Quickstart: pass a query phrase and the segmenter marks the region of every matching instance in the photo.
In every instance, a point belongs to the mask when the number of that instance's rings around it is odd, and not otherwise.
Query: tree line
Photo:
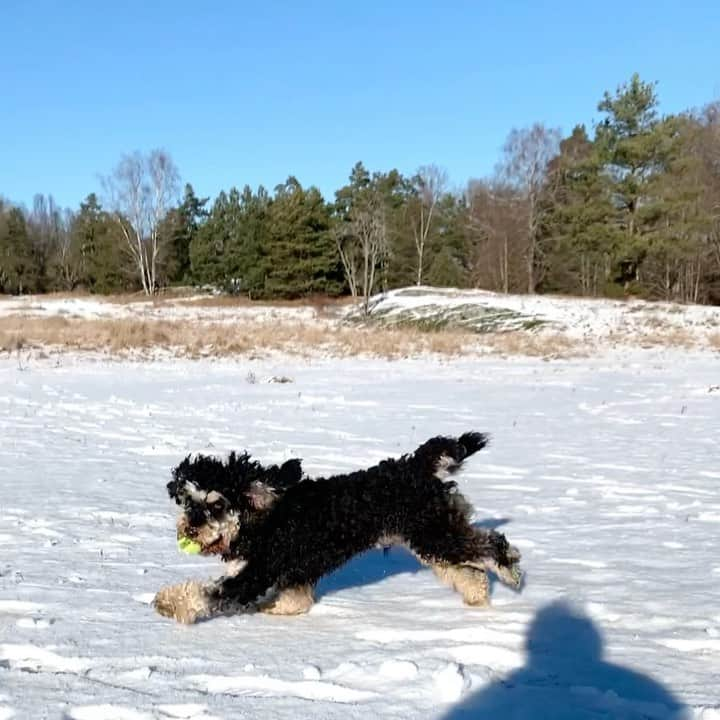
[[[0,292],[21,294],[81,288],[98,293],[141,290],[150,295],[171,284],[209,285],[257,299],[350,294],[367,300],[376,291],[415,284],[480,288],[504,292],[545,292],[617,297],[630,295],[685,302],[720,303],[720,103],[673,115],[660,116],[656,86],[635,76],[601,99],[597,107],[601,117],[591,130],[580,124],[567,136],[541,123],[510,131],[493,176],[469,182],[461,192],[451,190],[446,173],[436,165],[423,166],[409,177],[396,170],[371,172],[359,161],[352,169],[347,183],[328,202],[316,187],[304,187],[293,175],[272,190],[233,187],[211,200],[197,195],[190,183],[180,192],[180,175],[170,155],[160,150],[126,155],[103,181],[100,193],[90,193],[76,210],[59,208],[51,196],[37,195],[29,210],[0,198]]]

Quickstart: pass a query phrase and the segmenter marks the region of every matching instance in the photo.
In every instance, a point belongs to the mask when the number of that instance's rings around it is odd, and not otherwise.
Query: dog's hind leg
[[[462,595],[465,604],[475,607],[485,607],[490,606],[489,583],[486,571],[465,565],[452,565],[440,563],[434,563],[430,566],[435,575],[444,583],[448,585]]]
[[[314,586],[310,584],[306,584],[281,590],[276,596],[266,603],[262,604],[259,608],[260,612],[267,614],[282,615],[297,615],[307,613],[313,605],[315,600],[314,595]]]
[[[486,570],[493,572],[506,584],[517,589],[521,581],[521,574],[517,564],[520,558],[519,552],[509,544],[500,532],[474,529],[468,521],[461,496],[454,496],[447,507],[448,513],[438,513],[433,517],[407,528],[406,536],[409,547],[423,563],[430,566],[438,577],[461,594],[468,605],[485,606],[489,604],[489,586]]]
[[[517,548],[509,544],[504,535],[495,531],[478,529],[475,532],[482,551],[477,557],[465,562],[465,564],[480,570],[487,570],[495,574],[502,583],[511,588],[519,590],[522,584],[523,576],[519,563],[521,556]]]
[[[443,528],[427,528],[423,531],[414,532],[412,537],[408,539],[409,547],[422,563],[430,567],[434,573],[441,581],[461,594],[466,604],[475,607],[485,607],[489,605],[489,583],[487,575],[483,567],[474,565],[473,561],[478,557],[480,551],[473,528],[466,522],[456,522],[452,526]]]

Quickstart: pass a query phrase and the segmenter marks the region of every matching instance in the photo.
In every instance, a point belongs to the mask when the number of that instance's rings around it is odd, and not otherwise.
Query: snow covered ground
[[[59,316],[71,319],[92,319],[115,320],[120,319],[159,320],[181,320],[210,321],[216,323],[243,321],[275,321],[279,320],[311,322],[317,318],[317,311],[311,307],[302,305],[288,306],[267,304],[207,305],[208,296],[196,296],[156,301],[140,298],[132,302],[120,302],[101,296],[67,296],[51,295],[0,297],[0,316],[52,317]]]
[[[123,720],[241,718],[672,718],[720,719],[720,368],[716,353],[656,351],[559,361],[483,358],[452,360],[287,359],[120,362],[68,354],[19,365],[13,358],[0,358],[0,718]],[[148,602],[162,585],[217,574],[220,563],[176,552],[173,508],[164,491],[171,467],[187,453],[247,448],[266,462],[300,455],[308,472],[327,473],[365,466],[389,455],[409,451],[432,434],[490,430],[493,445],[470,460],[458,483],[476,507],[476,522],[501,529],[523,551],[527,582],[521,595],[494,584],[491,610],[471,609],[401,549],[363,555],[322,582],[319,600],[307,617],[247,615],[185,627],[154,614]],[[289,376],[293,383],[264,382],[272,376]]]

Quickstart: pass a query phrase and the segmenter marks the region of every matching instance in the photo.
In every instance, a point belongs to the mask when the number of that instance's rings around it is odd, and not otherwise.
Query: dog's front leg
[[[257,564],[249,563],[237,575],[228,575],[216,582],[209,592],[210,605],[216,613],[228,615],[257,610],[278,589],[271,576]]]
[[[153,603],[158,613],[182,623],[189,624],[221,615],[228,615],[257,610],[259,605],[274,591],[273,584],[266,573],[261,571],[257,565],[253,566],[248,565],[236,575],[223,577],[213,582],[204,583],[197,581],[190,581],[164,588],[158,592]]]
[[[189,581],[182,583],[162,588],[155,596],[153,604],[157,612],[166,617],[172,618],[184,624],[191,624],[203,619],[207,619],[218,614],[212,603],[212,591],[216,583],[195,581]]]

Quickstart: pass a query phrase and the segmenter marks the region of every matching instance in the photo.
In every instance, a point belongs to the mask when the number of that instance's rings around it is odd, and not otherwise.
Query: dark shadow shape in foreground
[[[527,665],[470,696],[444,716],[443,720],[579,720],[615,719],[620,720],[676,720],[688,717],[682,704],[666,689],[648,676],[607,662],[602,658],[603,646],[601,634],[592,621],[563,602],[556,602],[540,610],[530,628],[526,639]]]

